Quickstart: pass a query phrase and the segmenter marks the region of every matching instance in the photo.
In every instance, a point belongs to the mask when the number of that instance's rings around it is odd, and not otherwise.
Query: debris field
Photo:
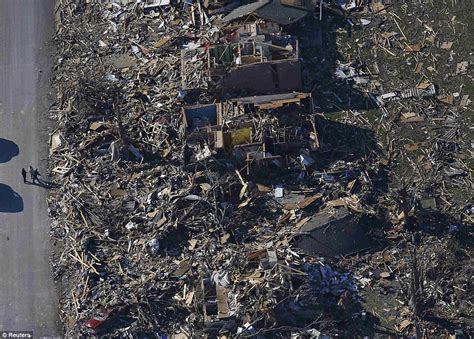
[[[57,2],[56,52],[51,92],[50,175],[56,186],[50,190],[48,202],[54,248],[53,273],[60,290],[60,314],[66,336],[99,335],[136,337],[207,338],[315,338],[400,335],[423,337],[445,336],[468,337],[473,332],[472,187],[472,131],[473,23],[461,1],[320,1],[264,0],[257,2],[223,1],[61,1]]]

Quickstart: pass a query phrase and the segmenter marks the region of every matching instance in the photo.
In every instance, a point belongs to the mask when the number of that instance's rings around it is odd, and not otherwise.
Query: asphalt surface
[[[31,166],[38,167],[41,173],[45,171],[47,152],[47,137],[44,126],[47,109],[48,81],[51,63],[49,48],[54,30],[54,19],[53,0],[0,0],[0,331],[34,331],[34,337],[58,336],[57,299],[49,262],[50,249],[48,221],[45,188],[33,185],[25,185],[21,176],[21,168]]]

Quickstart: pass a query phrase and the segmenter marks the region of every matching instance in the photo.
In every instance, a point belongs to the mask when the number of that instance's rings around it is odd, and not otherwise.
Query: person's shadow
[[[40,187],[47,189],[51,189],[59,187],[60,185],[54,182],[50,181],[44,179],[38,171],[38,177],[34,179],[36,180],[26,181],[25,184],[32,185]]]
[[[10,186],[0,183],[0,212],[7,213],[17,213],[23,211],[24,207],[23,200],[21,196],[13,190]]]
[[[19,148],[17,144],[9,140],[4,139],[0,137],[0,163],[5,163],[11,160],[11,159],[19,154]]]

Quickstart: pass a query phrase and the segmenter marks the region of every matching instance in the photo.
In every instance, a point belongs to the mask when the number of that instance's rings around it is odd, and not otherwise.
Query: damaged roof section
[[[251,15],[257,10],[271,2],[271,0],[260,0],[262,1],[258,1],[241,6],[235,9],[223,18],[222,20],[227,23],[240,18]]]
[[[295,23],[299,21],[305,17],[308,13],[308,11],[293,7],[285,6],[278,0],[273,0],[268,4],[264,6],[257,9],[255,13],[258,17],[278,23],[285,26]]]
[[[261,109],[274,109],[283,107],[285,105],[293,103],[302,103],[305,99],[309,99],[312,97],[310,93],[305,93],[293,92],[291,93],[277,94],[260,96],[256,96],[237,98],[232,100],[237,104],[242,105],[251,105],[256,108]],[[308,106],[307,109],[312,110],[312,106]]]
[[[311,11],[315,11],[320,4],[320,0],[282,0],[280,1],[282,5],[287,6],[298,8],[304,10]]]
[[[345,208],[340,208],[330,212],[326,211],[312,216],[311,220],[306,223],[300,230],[300,234],[296,242],[296,246],[309,253],[332,257],[352,254],[372,248],[371,240],[366,236],[363,230],[353,215]]]
[[[235,9],[222,19],[226,23],[251,15],[275,22],[282,25],[290,25],[304,18],[308,13],[306,10],[298,8],[300,5],[292,7],[286,6],[279,0],[267,0],[263,1],[259,1],[242,6]]]

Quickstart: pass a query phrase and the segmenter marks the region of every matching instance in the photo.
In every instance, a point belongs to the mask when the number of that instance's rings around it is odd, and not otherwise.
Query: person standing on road
[[[27,178],[26,180],[27,173],[25,169],[23,167],[21,171],[21,172],[23,179],[23,180],[25,184],[28,183]]]
[[[34,169],[33,174],[33,182],[41,183],[40,179],[41,175],[38,170],[39,169]]]
[[[33,184],[34,182],[34,170],[32,166],[30,166],[29,169],[30,177],[32,181]]]

